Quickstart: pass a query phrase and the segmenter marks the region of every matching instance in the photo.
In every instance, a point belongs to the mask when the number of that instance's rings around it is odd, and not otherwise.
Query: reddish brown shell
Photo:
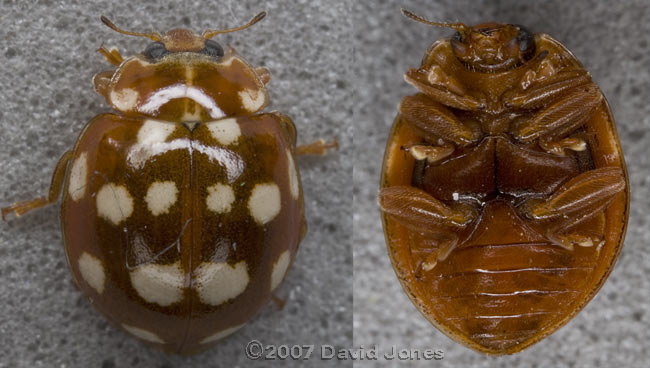
[[[294,143],[288,121],[275,113],[219,120],[198,125],[192,130],[182,124],[108,114],[94,118],[84,130],[74,150],[69,177],[64,190],[61,215],[67,257],[78,285],[101,313],[132,334],[167,351],[185,353],[199,351],[246,323],[268,300],[288,269],[305,229],[300,183],[293,158]]]
[[[456,59],[447,39],[436,42],[429,48],[420,68],[409,71],[405,77],[423,93],[404,99],[389,136],[384,158],[381,187],[415,188],[420,191],[402,189],[399,198],[411,200],[398,207],[382,197],[395,194],[381,191],[382,219],[389,253],[395,271],[405,291],[413,303],[430,322],[454,340],[480,352],[491,354],[509,354],[518,352],[546,337],[568,322],[593,298],[611,271],[623,244],[629,209],[629,187],[625,164],[611,111],[595,85],[579,91],[580,96],[597,104],[586,118],[554,136],[543,115],[555,105],[566,107],[559,116],[569,116],[571,94],[555,83],[556,98],[547,99],[542,91],[524,103],[521,95],[536,88],[524,83],[533,71],[540,71],[540,60],[555,60],[571,74],[550,83],[580,80],[575,85],[590,86],[590,78],[575,57],[557,41],[546,35],[536,35],[536,57],[517,68],[490,74],[469,70]],[[551,220],[546,222],[525,216],[526,208],[521,202],[533,204],[541,201],[557,208],[569,200],[575,211],[582,211],[576,202],[589,191],[570,181],[574,177],[588,177],[593,186],[611,191],[602,207],[588,209],[598,213],[570,228],[572,232],[602,237],[602,243],[561,246],[553,236],[562,232]],[[426,196],[449,212],[456,202],[474,206],[479,212],[469,226],[456,225],[456,231],[446,229],[449,224],[416,210],[404,212],[404,207],[425,201],[414,196]],[[411,146],[443,144],[456,147],[435,163],[416,160]],[[562,156],[543,148],[546,143],[566,136],[585,141],[587,149],[578,147]],[[458,246],[433,262],[427,261],[441,250],[441,234],[457,239]],[[430,217],[430,227],[418,224],[415,229],[403,220],[410,216],[420,223]],[[524,137],[521,126],[545,137]],[[610,187],[597,181],[597,176],[614,179]],[[434,206],[419,204],[427,211],[437,211]],[[450,118],[434,111],[444,111]],[[408,120],[403,114],[408,109]]]

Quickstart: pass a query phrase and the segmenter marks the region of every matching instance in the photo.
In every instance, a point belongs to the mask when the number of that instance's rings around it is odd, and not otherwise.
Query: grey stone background
[[[443,361],[408,362],[403,366],[469,367],[647,367],[650,360],[650,289],[649,224],[650,202],[650,159],[648,153],[650,121],[649,87],[650,81],[650,3],[646,0],[613,2],[591,1],[529,1],[503,0],[491,1],[440,0],[436,1],[360,1],[355,3],[354,20],[358,72],[355,123],[354,312],[354,345],[376,346],[387,352],[393,344],[400,348],[431,348],[444,350]],[[609,279],[599,293],[579,315],[559,331],[520,354],[504,357],[486,357],[456,344],[429,324],[409,301],[398,282],[391,267],[383,237],[376,200],[383,148],[400,98],[416,91],[401,79],[408,67],[418,66],[426,49],[434,40],[451,35],[453,30],[429,27],[409,20],[400,14],[399,7],[405,7],[430,19],[475,24],[492,21],[522,24],[535,32],[546,32],[566,45],[584,64],[607,98],[616,118],[631,181],[631,210],[625,246]],[[366,366],[394,366],[395,362],[379,360]]]
[[[285,362],[249,361],[244,354],[244,345],[254,338],[265,344],[327,344],[349,347],[352,343],[352,252],[351,247],[352,159],[352,28],[349,1],[98,1],[10,0],[0,3],[0,165],[0,206],[46,193],[53,168],[61,154],[71,148],[86,122],[99,113],[110,110],[101,97],[93,92],[91,81],[93,74],[111,67],[95,50],[102,44],[116,47],[126,56],[144,50],[149,40],[117,34],[98,21],[102,13],[127,30],[163,32],[181,26],[198,32],[208,28],[227,28],[243,24],[259,11],[268,10],[267,18],[249,30],[215,37],[223,45],[233,45],[252,65],[264,65],[273,73],[269,89],[273,108],[284,112],[296,121],[300,143],[322,138],[338,138],[342,149],[324,158],[299,159],[310,231],[303,242],[294,265],[277,294],[287,302],[281,311],[272,302],[249,324],[211,351],[190,358],[166,355],[151,349],[113,327],[92,308],[73,285],[64,256],[56,205],[0,225],[0,367],[105,367],[264,367]],[[338,362],[313,360],[311,365],[339,366]]]
[[[330,344],[341,348],[378,347],[381,353],[393,347],[443,349],[444,360],[431,362],[400,362],[411,366],[473,367],[645,367],[650,360],[650,258],[647,249],[650,239],[650,159],[647,154],[650,124],[650,2],[642,0],[619,2],[584,1],[448,0],[426,1],[323,0],[273,1],[87,1],[5,1],[0,4],[0,122],[0,205],[46,193],[54,163],[72,144],[88,119],[110,109],[92,90],[91,75],[110,67],[95,50],[99,45],[116,46],[126,55],[143,50],[148,40],[118,35],[101,24],[97,16],[104,14],[126,29],[165,31],[174,27],[188,27],[196,31],[241,24],[262,9],[269,10],[268,18],[251,29],[217,38],[223,44],[231,44],[253,64],[269,67],[273,77],[269,89],[273,107],[295,118],[301,143],[323,137],[338,137],[342,150],[325,158],[304,159],[300,163],[310,227],[294,265],[278,294],[288,302],[282,311],[270,303],[254,320],[215,349],[190,358],[166,355],[148,348],[114,328],[98,315],[73,285],[64,258],[56,205],[0,225],[0,367],[198,367],[283,365],[287,362],[249,361],[243,354],[244,345],[253,338],[267,344]],[[489,358],[457,345],[430,325],[408,300],[395,277],[386,252],[376,201],[381,160],[386,137],[400,98],[415,91],[401,79],[406,68],[416,66],[431,42],[451,32],[411,22],[398,12],[401,5],[435,20],[475,23],[487,21],[516,22],[559,39],[581,60],[607,97],[615,115],[631,179],[632,205],[626,243],[615,269],[598,295],[573,321],[543,341],[516,356]],[[351,366],[352,361],[323,361],[312,357],[306,365]],[[394,366],[396,361],[356,362],[360,366]],[[354,285],[353,280],[352,243],[354,247]]]

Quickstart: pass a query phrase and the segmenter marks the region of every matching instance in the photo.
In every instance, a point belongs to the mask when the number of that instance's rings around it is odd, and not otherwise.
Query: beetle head
[[[261,20],[266,16],[266,12],[260,12],[246,24],[238,27],[221,30],[206,30],[200,35],[196,34],[189,30],[185,29],[173,29],[162,35],[157,32],[143,33],[128,31],[119,28],[113,24],[110,20],[103,16],[99,19],[110,28],[122,34],[130,35],[149,38],[154,41],[145,50],[143,54],[146,58],[152,61],[157,61],[169,53],[180,52],[192,52],[204,54],[218,58],[224,56],[224,51],[220,44],[210,39],[218,34],[234,32],[248,28]]]
[[[169,121],[206,121],[218,119],[228,116],[238,116],[254,114],[268,105],[269,99],[265,86],[270,81],[270,73],[263,67],[254,68],[238,55],[234,49],[230,48],[226,51],[216,42],[210,39],[216,35],[245,29],[261,20],[267,14],[263,11],[245,25],[224,30],[208,30],[199,35],[185,29],[174,29],[162,35],[158,33],[141,33],[126,31],[118,28],[105,17],[101,18],[102,22],[119,33],[148,38],[153,41],[142,53],[125,59],[115,58],[117,69],[97,74],[94,80],[96,90],[105,97],[108,103],[116,109],[126,114],[152,117]],[[113,55],[105,49],[103,54]]]
[[[469,27],[462,23],[442,23],[429,21],[406,10],[402,9],[404,15],[416,21],[431,25],[455,29],[456,32],[450,41],[451,46],[456,57],[465,65],[473,70],[488,72],[497,72],[512,69],[531,59],[535,53],[535,46],[534,35],[522,26],[509,24],[485,23]]]

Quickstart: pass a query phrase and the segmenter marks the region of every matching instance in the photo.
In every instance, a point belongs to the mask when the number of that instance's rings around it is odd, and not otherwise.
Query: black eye
[[[216,58],[220,58],[224,55],[224,51],[222,47],[216,42],[209,39],[205,41],[205,47],[200,51],[199,52],[206,55]]]
[[[527,29],[519,25],[515,25],[519,29],[519,33],[517,39],[519,43],[520,52],[524,60],[528,60],[532,58],[535,52],[535,47],[536,49],[534,38],[534,34]]]
[[[159,42],[155,42],[148,45],[143,54],[145,57],[151,60],[157,61],[158,60],[170,52],[165,48],[164,44]]]
[[[464,41],[462,36],[459,32],[455,32],[451,39],[452,42],[461,43]]]

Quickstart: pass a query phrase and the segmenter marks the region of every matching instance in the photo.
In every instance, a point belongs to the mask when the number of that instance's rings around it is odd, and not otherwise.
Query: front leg
[[[117,49],[117,48],[113,47],[109,50],[107,49],[102,45],[97,51],[103,55],[105,57],[107,61],[113,65],[118,66],[122,63],[124,59],[123,58]]]
[[[443,72],[439,67],[434,65],[429,70],[421,69],[410,69],[404,76],[405,81],[409,83],[434,100],[444,105],[463,110],[470,111],[483,110],[487,106],[485,99],[470,95],[460,83],[454,78]]]
[[[461,202],[456,202],[449,205],[443,203],[424,191],[410,186],[395,186],[382,189],[379,194],[379,204],[382,211],[405,227],[417,232],[426,234],[439,240],[439,245],[417,269],[427,271],[433,269],[437,262],[446,259],[450,252],[459,245],[458,233],[478,218],[478,210],[472,206]]]
[[[583,69],[577,70],[570,70],[558,72],[554,75],[540,81],[531,76],[536,73],[526,73],[523,80],[520,83],[520,87],[505,94],[503,100],[504,105],[512,108],[523,109],[533,109],[541,107],[556,99],[563,94],[579,86],[587,84],[591,82],[589,74]]]
[[[604,167],[584,172],[566,183],[546,199],[531,199],[525,202],[519,208],[525,217],[546,228],[545,235],[554,243],[568,249],[573,249],[574,244],[589,246],[594,244],[594,237],[572,232],[572,228],[580,224],[593,219],[605,210],[616,196],[625,189],[626,185],[624,175],[620,168],[612,167]]]
[[[451,142],[459,146],[464,146],[476,142],[481,136],[480,127],[476,126],[471,126],[462,122],[446,107],[423,94],[417,94],[412,96],[408,96],[402,99],[399,108],[400,113],[405,121],[417,128],[430,138],[441,138],[446,141]]]

